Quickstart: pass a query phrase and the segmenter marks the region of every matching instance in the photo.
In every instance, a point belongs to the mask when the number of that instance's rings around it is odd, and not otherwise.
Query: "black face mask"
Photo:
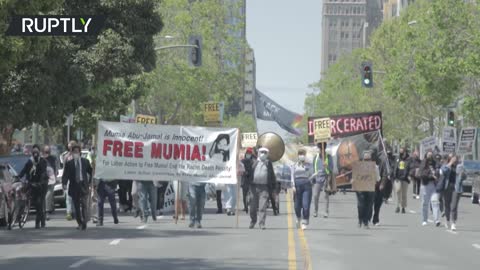
[[[39,157],[39,153],[37,152],[33,152],[32,155],[35,161],[38,161]]]

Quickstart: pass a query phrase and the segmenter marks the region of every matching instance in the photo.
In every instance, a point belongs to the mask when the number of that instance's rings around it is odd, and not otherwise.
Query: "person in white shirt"
[[[300,219],[301,221],[301,227],[304,231],[309,223],[310,211],[310,207],[312,199],[312,181],[315,177],[313,165],[306,161],[306,151],[303,149],[298,150],[298,151],[298,161],[292,165],[291,174],[291,178],[293,190],[295,194],[295,200],[294,204],[295,212],[297,219],[296,225],[298,229],[300,226]]]

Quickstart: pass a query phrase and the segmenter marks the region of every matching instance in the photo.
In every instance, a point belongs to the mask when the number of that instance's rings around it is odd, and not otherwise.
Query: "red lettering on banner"
[[[122,154],[122,142],[120,141],[114,141],[113,144],[113,156],[120,156],[121,158]]]
[[[111,140],[104,140],[103,149],[103,156],[106,156],[108,151],[111,151],[111,147],[113,143],[113,141]]]
[[[151,156],[152,159],[160,159],[162,154],[162,144],[160,143],[152,143]]]
[[[182,145],[176,144],[174,146],[174,152],[173,156],[174,160],[176,160],[180,158],[181,160],[185,160],[185,145],[181,144]]]
[[[202,156],[202,161],[205,161],[206,159],[206,153],[207,149],[205,145],[203,145],[202,148],[203,155]]]
[[[358,129],[357,125],[356,127],[356,122],[354,118],[350,118],[350,121],[351,131],[357,131]]]
[[[135,158],[143,158],[143,151],[144,143],[142,142],[135,142],[135,146],[134,155]]]
[[[187,145],[186,154],[186,160],[190,160],[191,154],[191,145]]]
[[[357,119],[356,123],[357,129],[358,130],[364,130],[364,127],[361,119]]]
[[[196,160],[200,161],[201,159],[200,151],[198,145],[194,145],[193,148],[191,158],[191,160]]]
[[[172,149],[172,144],[164,144],[163,147],[163,158],[166,160],[170,160],[172,157],[173,152]]]
[[[129,141],[126,141],[124,144],[124,156],[127,157],[133,157],[133,152],[132,154],[133,146],[133,142]]]
[[[343,118],[344,127],[344,131],[346,132],[350,132],[349,122],[347,118],[345,118],[344,120]]]
[[[379,130],[381,127],[382,120],[381,119],[379,116],[375,116],[375,129]]]

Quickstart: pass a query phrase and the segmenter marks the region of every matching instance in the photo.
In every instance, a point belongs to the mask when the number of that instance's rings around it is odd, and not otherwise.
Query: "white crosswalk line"
[[[480,249],[480,244],[472,244],[473,247],[477,249]]]
[[[140,230],[144,229],[148,226],[146,225],[141,225],[143,226],[138,226],[137,229]]]

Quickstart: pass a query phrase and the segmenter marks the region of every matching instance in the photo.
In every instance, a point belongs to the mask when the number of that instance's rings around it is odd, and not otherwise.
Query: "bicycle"
[[[23,228],[28,218],[30,208],[31,204],[31,187],[27,184],[23,182],[15,182],[11,191],[9,195],[10,199],[6,201],[9,210],[11,209],[8,214],[8,230],[11,230],[14,225],[18,223],[19,228]]]

